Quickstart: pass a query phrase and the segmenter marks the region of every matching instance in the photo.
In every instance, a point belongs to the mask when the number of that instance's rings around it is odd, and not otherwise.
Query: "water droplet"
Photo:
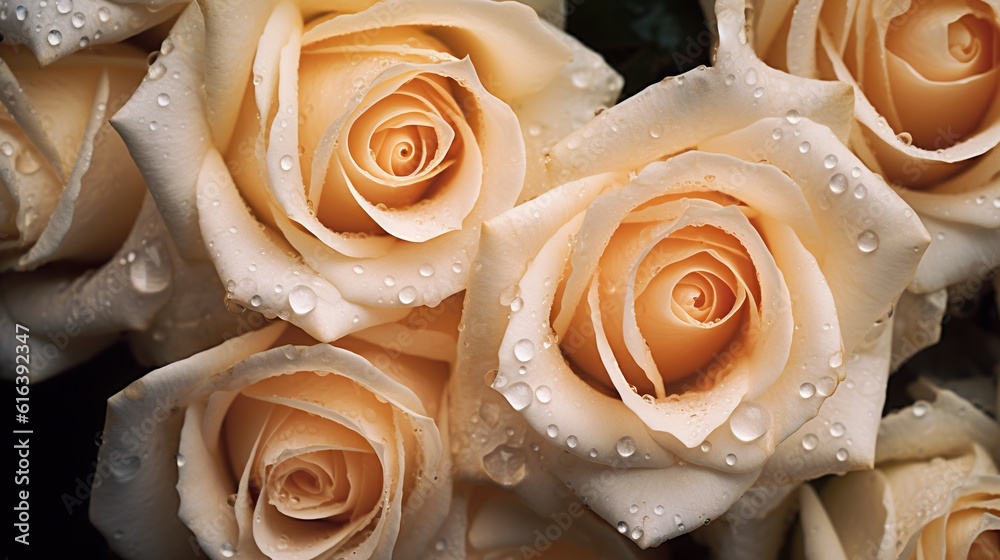
[[[228,558],[235,556],[236,552],[235,547],[229,543],[225,543],[221,545],[220,551],[222,556]]]
[[[928,413],[930,406],[928,402],[922,401],[917,401],[912,407],[912,412],[915,417],[920,418],[924,417]]]
[[[510,307],[511,311],[516,312],[523,308],[523,299],[519,297],[515,297],[510,303]]]
[[[665,511],[665,509],[663,505],[656,505],[653,510],[655,515],[662,515]]]
[[[830,154],[825,157],[823,163],[825,168],[830,169],[834,168],[838,164],[838,159],[836,155]]]
[[[626,522],[622,521],[617,523],[617,530],[621,533],[623,534],[627,532],[628,528],[628,526]]]
[[[843,355],[842,351],[837,351],[831,356],[829,360],[829,364],[831,368],[840,368],[843,364]]]
[[[98,19],[102,22],[108,22],[111,17],[111,13],[109,9],[105,7],[103,7],[98,10]]]
[[[742,441],[747,442],[754,441],[766,433],[770,426],[771,420],[770,416],[766,409],[752,402],[743,402],[734,410],[730,419],[730,429],[736,437]]]
[[[522,410],[531,404],[533,397],[533,392],[528,384],[522,382],[518,382],[513,384],[502,393],[513,408],[518,411]]]
[[[423,277],[429,277],[433,276],[435,271],[433,265],[426,263],[421,265],[418,270],[419,274]]]
[[[27,9],[22,5],[18,5],[15,9],[15,16],[18,21],[24,21],[27,15]]]
[[[912,145],[912,135],[907,132],[902,132],[896,135],[897,140],[907,146]]]
[[[792,109],[786,113],[785,117],[787,121],[791,124],[796,124],[800,122],[802,118],[801,114],[796,110]]]
[[[706,453],[710,451],[711,451],[712,447],[711,443],[707,441],[704,441],[700,446],[701,451]]]
[[[566,442],[567,446],[571,448],[576,448],[578,444],[578,439],[575,435],[571,435],[567,437]]]
[[[836,452],[836,456],[837,460],[843,462],[847,460],[849,456],[849,454],[847,450],[843,448],[841,448]]]
[[[811,148],[811,144],[809,142],[805,141],[799,145],[799,151],[804,154],[809,152]]]
[[[186,462],[185,457],[181,454],[176,454],[175,459],[176,459],[176,463],[179,468],[184,466]]]
[[[643,532],[641,528],[637,527],[635,528],[634,528],[630,535],[633,540],[638,540],[643,536]]]
[[[629,512],[633,514],[637,513],[639,509],[639,506],[636,504],[632,504],[629,509]]]
[[[500,445],[484,456],[482,460],[484,469],[490,478],[502,485],[511,485],[516,484],[522,480],[526,473],[526,463],[524,454],[520,449],[504,445]]]
[[[865,253],[870,253],[876,250],[879,244],[879,238],[877,234],[871,230],[865,230],[859,234],[857,238],[857,245],[860,250]]]
[[[73,0],[57,0],[56,6],[58,13],[63,14],[69,13],[73,8]]]
[[[47,40],[50,45],[56,46],[60,44],[62,40],[62,35],[60,31],[56,30],[51,30],[47,36]]]
[[[528,362],[534,357],[536,349],[534,343],[528,339],[521,339],[514,344],[514,354],[517,359],[522,362]]]
[[[754,90],[753,94],[754,98],[758,98],[762,97],[765,92],[765,91],[763,87],[759,87]]]
[[[254,307],[259,307],[263,302],[261,296],[257,295],[253,295],[250,300],[251,305]]]
[[[545,385],[540,385],[535,391],[535,395],[539,402],[543,403],[547,403],[551,401],[552,397],[552,393],[551,388]]]
[[[744,76],[744,80],[747,85],[753,85],[757,83],[758,76],[756,69],[750,67],[746,72]]]
[[[679,527],[683,527],[683,518],[678,514],[674,514],[673,519],[674,523]]]
[[[662,136],[662,131],[663,133],[662,126],[658,123],[653,123],[650,127],[649,134],[652,138],[656,139]]]
[[[617,441],[616,445],[616,449],[619,455],[626,458],[634,454],[636,450],[636,444],[634,439],[629,436],[624,436]]]
[[[133,478],[138,472],[141,466],[141,461],[139,457],[135,456],[114,457],[111,462],[111,470],[114,477],[121,482],[127,481]]]
[[[847,177],[840,173],[836,173],[829,179],[829,189],[835,194],[842,194],[847,189],[848,183]]]
[[[85,24],[86,19],[84,14],[80,12],[76,12],[71,17],[71,23],[73,27],[78,29],[82,28]]]
[[[834,378],[827,376],[819,380],[816,385],[817,392],[820,396],[827,397],[833,394],[836,389],[837,383]]]
[[[416,288],[412,286],[406,286],[399,291],[398,298],[400,303],[406,305],[413,303],[416,299],[418,294]]]
[[[813,434],[806,434],[803,438],[801,443],[805,450],[810,451],[816,448],[818,444],[818,437]]]
[[[728,454],[725,459],[726,464],[730,466],[734,466],[736,464],[737,460],[737,459],[736,455],[732,454]]]
[[[288,303],[294,313],[301,315],[306,314],[313,310],[317,306],[318,300],[316,293],[310,288],[304,285],[298,285],[291,289],[288,294]]]
[[[859,200],[864,199],[867,194],[867,189],[865,185],[860,184],[855,187],[853,194],[854,197]]]
[[[164,107],[168,106],[170,102],[170,97],[167,93],[162,93],[157,96],[157,102],[159,106]]]
[[[167,288],[171,280],[171,271],[166,267],[161,266],[152,259],[142,258],[136,260],[130,265],[129,276],[132,287],[139,293],[148,294],[158,293]]]
[[[830,435],[834,437],[834,438],[838,438],[844,435],[846,431],[846,429],[844,425],[838,422],[831,424],[829,429]]]
[[[147,75],[151,80],[155,80],[159,79],[166,74],[166,67],[162,63],[156,62],[150,66]]]
[[[588,454],[592,458],[597,458],[598,456],[598,452],[595,448],[591,448],[591,449]]]
[[[283,171],[287,171],[291,170],[294,164],[294,160],[292,156],[287,154],[280,158],[279,163],[280,167]]]
[[[558,426],[554,424],[549,424],[546,429],[546,433],[550,438],[554,438],[558,436],[559,432]]]
[[[352,269],[354,273],[359,275],[363,274],[365,270],[363,266],[359,265],[354,265]]]
[[[456,274],[460,274],[463,270],[463,266],[461,262],[456,262],[451,265],[452,271]]]
[[[85,47],[89,44],[89,38],[85,36],[80,39],[78,44],[80,48],[84,48]]]
[[[816,391],[816,387],[811,383],[806,382],[799,386],[799,393],[802,398],[809,398],[813,396]]]
[[[772,130],[772,135],[771,135],[774,140],[778,140],[783,137],[783,132],[781,128],[776,128]]]
[[[14,151],[12,145],[8,142],[3,142],[0,146],[0,150],[4,155],[8,157],[12,156]]]

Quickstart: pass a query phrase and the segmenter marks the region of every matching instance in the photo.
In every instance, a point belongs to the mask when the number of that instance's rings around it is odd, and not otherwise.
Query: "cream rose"
[[[445,413],[443,390],[449,371],[448,352],[454,345],[451,305],[436,309],[418,308],[405,321],[362,332],[333,344],[319,344],[286,323],[274,324],[148,374],[111,398],[90,515],[117,554],[126,558],[191,558],[199,548],[212,558],[324,558],[356,555],[360,558],[420,558],[448,510],[451,492],[450,463],[440,422]]]
[[[1000,433],[995,422],[953,393],[940,390],[933,402],[921,401],[884,419],[878,442],[878,463],[873,471],[853,473],[829,481],[818,494],[806,485],[799,498],[804,550],[808,558],[869,558],[881,560],[921,558],[928,560],[994,558],[1000,555],[1000,507],[1000,479],[995,462],[1000,444]]]
[[[565,510],[546,518],[536,514],[514,494],[490,486],[480,485],[465,485],[456,487],[447,519],[424,560],[502,560],[519,558],[525,560],[555,560],[571,558],[582,560],[636,560],[653,556],[639,550],[578,502],[571,505]]]
[[[542,145],[556,140],[614,98],[622,81],[600,59],[520,5],[478,0],[335,2],[323,8],[289,2],[256,2],[245,6],[209,1],[186,9],[136,96],[112,121],[125,137],[184,255],[209,255],[229,290],[229,302],[295,323],[320,340],[333,340],[348,332],[401,317],[413,306],[433,305],[464,288],[477,247],[481,223],[513,206],[528,174],[540,171],[526,166],[526,146],[534,155],[533,166],[540,167]]]
[[[851,95],[847,86],[793,77],[765,66],[740,39],[744,22],[741,2],[718,5],[721,41],[716,65],[667,79],[602,114],[552,148],[549,166],[551,176],[566,183],[487,223],[466,298],[454,394],[452,433],[468,475],[518,489],[542,510],[561,501],[541,480],[561,480],[597,513],[644,548],[708,523],[728,508],[757,478],[779,472],[802,479],[871,465],[877,421],[863,412],[881,408],[888,369],[889,330],[884,315],[909,282],[928,239],[920,222],[892,190],[843,145],[850,126]],[[505,429],[483,430],[468,420],[477,416]],[[835,422],[839,428],[828,438],[819,431]]]
[[[106,120],[131,96],[146,69],[146,54],[121,44],[81,52],[42,69],[29,53],[0,46],[0,85],[3,107],[0,111],[0,265],[0,324],[19,323],[33,330],[33,372],[37,379],[48,377],[92,356],[117,338],[119,331],[145,328],[162,301],[162,288],[130,290],[129,273],[115,262],[158,247],[139,247],[141,236],[148,235],[153,217],[146,213],[146,223],[135,225],[146,188],[122,141]],[[12,356],[14,340],[4,340],[0,344]],[[4,375],[13,377],[13,363],[2,366]],[[124,291],[125,295],[112,307],[111,300]],[[158,271],[150,267],[149,276],[155,278]],[[149,262],[144,257],[136,268]],[[164,250],[159,256],[170,259]]]
[[[747,5],[753,8],[752,43],[766,62],[801,76],[842,81],[854,86],[856,128],[852,131],[851,146],[870,168],[884,176],[921,218],[933,239],[911,287],[917,293],[931,292],[970,278],[984,280],[986,271],[1000,264],[1000,88],[1000,5],[991,0],[924,0],[856,2],[824,2],[809,0],[781,3],[750,0]]]

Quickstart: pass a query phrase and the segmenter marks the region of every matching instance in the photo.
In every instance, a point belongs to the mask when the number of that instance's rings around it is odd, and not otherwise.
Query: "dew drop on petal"
[[[825,168],[830,169],[834,168],[838,164],[838,157],[832,154],[828,154],[824,159],[823,163]]]
[[[662,515],[665,511],[665,509],[663,505],[656,505],[653,510],[655,515]]]
[[[47,40],[50,45],[55,46],[59,45],[62,41],[62,35],[60,31],[56,30],[51,30],[47,36]]]
[[[867,194],[867,188],[864,184],[860,184],[855,187],[853,194],[854,197],[859,200],[864,199]]]
[[[809,398],[813,396],[816,392],[816,387],[811,383],[806,382],[799,386],[799,393],[802,398]]]
[[[429,277],[433,276],[435,271],[433,266],[429,263],[425,263],[419,267],[418,271],[421,277]]]
[[[731,416],[730,421],[730,428],[733,434],[740,440],[746,442],[754,441],[766,433],[770,426],[771,420],[770,414],[761,406],[751,402],[744,402],[736,407]]]
[[[549,424],[546,429],[546,433],[550,438],[554,438],[558,436],[559,432],[558,426],[554,424]]]
[[[228,543],[224,543],[220,548],[220,552],[223,557],[230,558],[236,555],[236,549],[232,544]]]
[[[111,13],[109,9],[105,7],[103,7],[98,10],[98,19],[102,22],[108,22],[111,17]]]
[[[785,117],[787,121],[791,124],[796,124],[800,122],[802,118],[801,114],[796,110],[792,109],[786,113]]]
[[[711,443],[707,441],[704,441],[700,446],[701,451],[706,453],[710,451],[711,451],[712,447]]]
[[[279,166],[283,171],[287,171],[291,170],[294,165],[294,159],[291,155],[287,154],[281,157],[279,161]]]
[[[359,265],[354,265],[352,269],[354,273],[359,275],[363,274],[365,270],[363,266]]]
[[[835,194],[841,194],[846,191],[848,185],[848,181],[845,175],[838,173],[832,176],[829,181],[829,187],[831,191]]]
[[[626,533],[628,529],[628,524],[623,521],[617,523],[617,530],[622,534]]]
[[[521,339],[514,344],[514,354],[517,359],[522,362],[528,362],[534,357],[536,349],[534,343],[528,339]]]
[[[930,406],[926,401],[917,401],[912,407],[912,412],[915,417],[920,418],[925,416],[929,410]]]
[[[171,100],[169,95],[165,93],[162,93],[157,96],[157,104],[162,107],[165,107],[169,105]]]
[[[632,456],[636,450],[636,444],[634,439],[629,436],[624,436],[617,441],[616,445],[616,449],[619,455],[626,458]]]
[[[567,446],[571,448],[576,448],[578,445],[578,439],[575,435],[571,435],[567,437],[566,442]]]
[[[799,152],[804,154],[809,152],[811,148],[811,144],[809,142],[805,141],[799,145]]]
[[[845,427],[842,423],[836,422],[831,425],[829,429],[830,435],[837,439],[842,436],[847,432]]]
[[[535,395],[539,402],[543,403],[547,403],[551,401],[552,397],[552,392],[551,388],[545,385],[542,385],[535,389]]]
[[[736,464],[737,460],[737,459],[736,455],[732,454],[728,454],[725,459],[726,464],[730,466],[734,466]]]
[[[526,473],[526,460],[524,454],[520,449],[504,445],[500,445],[484,456],[482,460],[484,469],[489,477],[499,484],[507,486],[516,484],[522,480]]]
[[[416,300],[418,294],[416,288],[413,286],[406,286],[400,290],[398,296],[399,302],[405,305],[408,305],[412,303]]]
[[[294,313],[301,315],[308,313],[317,307],[318,300],[316,294],[309,286],[299,285],[291,289],[288,294],[289,305]]]
[[[79,29],[85,25],[86,19],[84,14],[80,12],[75,12],[71,17],[71,23],[74,28]]]
[[[849,454],[847,450],[843,448],[840,448],[836,453],[836,457],[838,461],[842,462],[846,461],[849,457]]]
[[[877,234],[871,230],[864,230],[857,236],[857,245],[860,250],[865,253],[870,253],[876,250],[879,244],[879,238]]]
[[[806,434],[803,438],[801,443],[805,450],[810,451],[816,448],[818,444],[818,437],[813,434]]]
[[[502,393],[513,408],[518,411],[522,410],[531,404],[533,397],[533,392],[528,384],[521,382],[516,382],[509,387]]]

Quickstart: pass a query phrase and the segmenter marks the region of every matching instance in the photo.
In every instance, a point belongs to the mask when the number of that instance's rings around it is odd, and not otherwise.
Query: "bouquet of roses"
[[[1000,263],[1000,9],[995,0],[702,1],[706,31],[686,47],[708,64],[657,76],[641,90],[565,28],[582,1],[402,0],[4,0],[0,6],[0,312],[2,372],[15,399],[15,436],[32,433],[30,393],[60,381],[39,382],[91,363],[124,338],[144,369],[86,406],[108,411],[84,495],[62,495],[68,511],[89,500],[89,518],[118,558],[332,559],[658,558],[712,553],[716,558],[945,559],[1000,557],[1000,428],[995,420],[1000,348],[996,271]],[[15,477],[15,555],[31,555],[27,438],[14,447],[25,478]],[[606,3],[604,10],[663,10]]]

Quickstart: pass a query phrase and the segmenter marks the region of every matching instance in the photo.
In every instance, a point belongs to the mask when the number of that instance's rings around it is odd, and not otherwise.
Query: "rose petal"
[[[5,5],[4,18],[0,19],[0,31],[8,44],[26,45],[43,66],[69,55],[88,45],[114,44],[168,19],[179,12],[186,0],[153,0],[141,3],[121,2],[105,0],[59,0],[51,2],[46,6],[33,3],[7,11]],[[44,32],[35,31],[39,25]]]

